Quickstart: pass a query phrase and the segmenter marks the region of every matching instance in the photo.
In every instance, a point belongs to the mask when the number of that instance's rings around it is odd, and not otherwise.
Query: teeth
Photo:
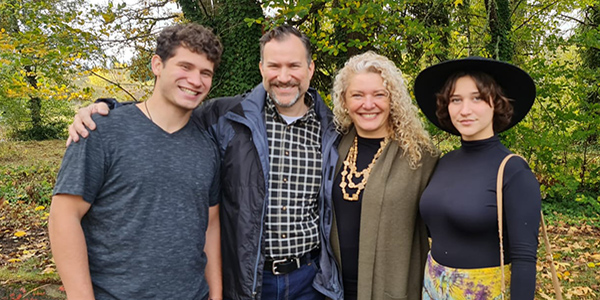
[[[373,118],[377,116],[377,114],[363,114],[362,116],[366,118]]]
[[[199,93],[192,90],[185,88],[180,88],[184,93],[195,96],[196,95]]]

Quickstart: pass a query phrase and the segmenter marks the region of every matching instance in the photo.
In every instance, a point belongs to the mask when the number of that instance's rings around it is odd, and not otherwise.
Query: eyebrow
[[[470,94],[467,95],[469,95],[481,94],[481,92],[477,91],[473,91],[475,92],[471,92]],[[455,92],[454,92],[449,96],[453,97],[451,96],[458,96],[460,95]]]
[[[298,60],[298,61],[285,62],[269,61],[263,61],[263,64],[271,66],[274,65],[302,65],[302,61]]]

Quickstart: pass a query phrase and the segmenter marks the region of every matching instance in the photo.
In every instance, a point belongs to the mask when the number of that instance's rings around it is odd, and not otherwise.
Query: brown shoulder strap
[[[541,217],[542,230],[546,251],[546,257],[550,264],[550,268],[552,276],[552,282],[554,287],[556,298],[558,300],[563,300],[560,283],[559,282],[554,264],[551,248],[547,234],[546,226],[542,211],[540,211]]]
[[[505,284],[504,263],[503,234],[503,177],[505,166],[509,159],[515,156],[520,157],[525,161],[526,161],[522,156],[515,154],[509,154],[504,158],[499,167],[497,178],[497,185],[496,189],[497,199],[498,225],[499,230],[500,250],[501,283],[502,291],[502,298],[504,300],[506,288]],[[558,280],[551,250],[551,248],[547,234],[543,213],[540,210],[541,217],[542,231],[548,260],[550,261],[550,268],[552,275],[552,280],[557,300],[563,300],[560,284]]]
[[[499,238],[500,254],[501,285],[502,297],[503,300],[505,299],[505,295],[506,287],[505,283],[504,262],[503,234],[503,176],[505,167],[509,159],[514,156],[519,156],[515,154],[509,154],[504,158],[499,167],[497,177],[496,196],[497,194],[497,213]]]

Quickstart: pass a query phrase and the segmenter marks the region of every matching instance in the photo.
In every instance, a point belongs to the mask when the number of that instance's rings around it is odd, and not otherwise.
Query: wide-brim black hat
[[[447,128],[442,127],[436,115],[437,104],[436,103],[436,94],[439,93],[449,77],[455,73],[461,71],[478,71],[486,73],[492,76],[496,82],[502,89],[505,96],[510,99],[514,109],[514,113],[508,126],[501,131],[506,131],[521,121],[527,114],[533,105],[536,95],[535,83],[528,73],[518,67],[511,64],[495,60],[478,57],[470,57],[459,59],[446,61],[429,67],[422,71],[416,78],[414,88],[415,97],[419,106],[427,118],[435,125],[439,128],[456,135]]]

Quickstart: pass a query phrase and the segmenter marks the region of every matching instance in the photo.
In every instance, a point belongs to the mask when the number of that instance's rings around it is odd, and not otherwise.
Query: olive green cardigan
[[[426,228],[418,213],[420,197],[428,182],[439,157],[423,153],[422,164],[417,170],[412,170],[397,143],[389,142],[373,168],[363,194],[360,233],[358,271],[358,300],[401,299],[420,300],[426,256],[429,249]],[[337,175],[357,132],[353,129],[342,138],[338,147],[339,159],[336,168]],[[342,269],[338,234],[336,220],[334,219],[331,240],[334,254]]]

